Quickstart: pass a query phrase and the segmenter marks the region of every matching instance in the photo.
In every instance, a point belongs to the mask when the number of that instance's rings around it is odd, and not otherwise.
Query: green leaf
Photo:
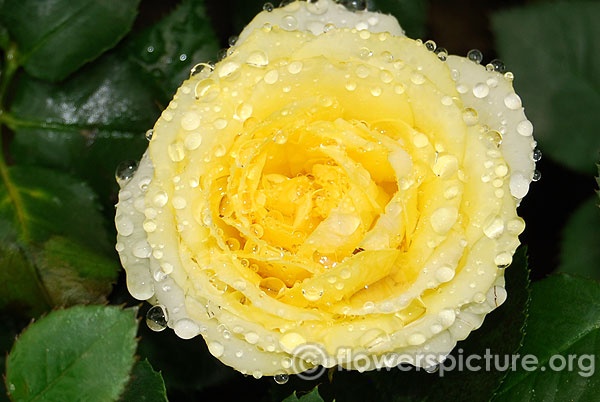
[[[0,321],[2,322],[2,326],[0,326],[0,373],[5,373],[5,367],[6,357],[17,336],[27,324],[27,321],[24,321],[7,312],[0,312]],[[6,387],[4,381],[0,381],[0,402],[7,402],[9,401]]]
[[[600,211],[597,198],[593,195],[575,210],[567,222],[563,230],[560,258],[561,262],[560,267],[560,272],[575,274],[595,279],[600,279],[600,266],[598,262],[600,258]]]
[[[0,184],[0,220],[3,224],[2,232],[13,231],[18,234],[19,240],[38,244],[47,241],[51,235],[58,234],[68,236],[73,239],[77,239],[92,250],[107,251],[111,249],[111,243],[108,238],[95,196],[88,186],[59,172],[41,168],[12,166],[7,169],[7,175],[2,177],[4,182]]]
[[[600,198],[600,163],[597,163],[596,166],[598,169],[598,176],[596,176],[596,184],[598,185],[599,189],[597,190],[596,191],[596,195]]]
[[[87,248],[67,238],[60,236],[53,236],[44,244],[42,249],[36,253],[35,258],[41,279],[53,305],[71,305],[83,303],[101,303],[106,302],[106,296],[111,292],[112,283],[116,282],[119,269],[114,260],[91,251]]]
[[[0,235],[2,252],[1,261],[5,264],[0,274],[5,283],[12,284],[0,299],[0,308],[12,305],[32,307],[34,314],[53,304],[102,301],[109,292],[111,283],[115,281],[119,268],[114,261],[107,259],[106,255],[114,253],[105,228],[94,193],[84,184],[58,172],[39,168],[15,167],[1,168],[0,197]]]
[[[124,402],[167,402],[166,389],[161,373],[155,371],[147,359],[136,363],[131,374],[129,383],[123,395],[119,399]]]
[[[145,131],[153,126],[161,111],[156,103],[157,90],[148,85],[149,80],[133,65],[124,61],[122,56],[113,53],[102,57],[98,62],[85,68],[60,85],[47,83],[25,75],[20,81],[9,115],[3,117],[15,133],[12,145],[12,155],[18,163],[39,165],[60,169],[73,174],[87,181],[102,198],[103,207],[112,209],[115,200],[113,195],[119,190],[115,180],[115,169],[119,162],[128,159],[139,159],[147,143],[144,137]]]
[[[426,0],[374,0],[369,2],[371,9],[380,11],[384,13],[391,14],[397,18],[401,26],[405,31],[407,36],[413,38],[424,38],[426,33],[427,11],[428,5]]]
[[[600,116],[597,112],[600,106],[600,53],[591,49],[600,49],[600,26],[597,22],[597,17],[600,13],[600,2],[543,2],[531,6],[501,11],[492,16],[492,25],[500,56],[516,77],[514,84],[525,105],[527,114],[534,124],[536,138],[546,155],[574,170],[592,174],[600,146],[600,138],[597,134],[597,129],[600,125]]]
[[[36,77],[55,81],[63,79],[83,65],[114,46],[129,30],[137,14],[137,6],[140,0],[82,0],[75,2],[68,0],[45,0],[42,5],[38,0],[5,0],[0,6],[0,22],[6,26],[12,39],[16,42],[19,48],[19,63],[25,66],[26,71]]]
[[[298,398],[297,394],[296,396],[296,391],[293,392],[293,394],[283,400],[283,402],[324,402],[323,398],[319,395],[318,387],[315,387],[313,390],[306,394],[305,394]]]
[[[156,84],[161,90],[163,105],[171,99],[176,90],[184,80],[189,78],[190,70],[195,64],[216,59],[219,44],[206,14],[203,2],[196,0],[184,0],[176,9],[156,24],[128,40],[124,47],[129,59],[151,76]]]
[[[596,401],[600,388],[600,376],[594,374],[594,369],[597,365],[600,354],[600,283],[563,274],[552,276],[533,285],[532,289],[529,320],[523,346],[519,352],[521,356],[532,354],[539,360],[538,368],[534,371],[526,371],[518,364],[518,370],[510,372],[498,393],[496,400],[503,401],[540,401],[544,400],[565,401]],[[563,358],[567,363],[570,356],[575,356],[572,361],[572,369],[555,370]]]
[[[5,241],[0,241],[0,283],[5,284],[10,284],[10,286],[3,286],[3,290],[0,293],[0,309],[17,313],[23,316],[37,316],[47,310],[51,304],[50,298],[35,268],[28,260],[17,245],[13,243]]]
[[[20,401],[76,401],[80,400],[93,401],[115,400],[123,390],[128,380],[130,371],[135,360],[137,322],[135,309],[122,310],[114,306],[77,306],[69,309],[54,311],[47,316],[32,324],[16,341],[7,359],[6,384],[12,399]]]

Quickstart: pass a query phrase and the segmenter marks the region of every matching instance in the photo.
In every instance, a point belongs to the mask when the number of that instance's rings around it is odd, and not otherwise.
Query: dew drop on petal
[[[133,177],[138,167],[138,162],[133,160],[127,160],[120,163],[117,167],[115,173],[115,178],[119,184],[126,182]]]
[[[282,385],[288,382],[289,378],[289,375],[287,374],[277,374],[274,376],[274,380],[277,384]]]
[[[488,95],[490,90],[488,85],[484,83],[477,83],[473,88],[472,90],[473,94],[476,98],[484,98]]]
[[[303,63],[300,61],[294,61],[289,64],[287,69],[290,74],[296,74],[300,73],[303,67]]]
[[[458,210],[454,207],[441,207],[432,213],[430,220],[433,229],[436,233],[440,234],[444,234],[449,231],[456,221],[458,217]]]
[[[506,252],[502,252],[498,254],[495,256],[494,261],[498,268],[503,269],[508,267],[512,262],[512,256],[510,253]]]
[[[518,123],[516,128],[518,133],[523,136],[531,136],[533,133],[533,127],[532,123],[528,120],[524,120]]]
[[[149,309],[146,315],[146,323],[149,329],[153,331],[158,332],[163,331],[167,327],[168,317],[167,312],[165,307],[161,305],[155,305]]]
[[[450,282],[448,281],[452,280],[455,274],[454,270],[448,266],[443,266],[439,268],[438,268],[435,274],[436,279],[440,282],[443,283]]]
[[[246,60],[246,64],[257,67],[264,67],[268,65],[269,61],[268,57],[265,52],[264,52],[260,50],[256,50],[256,51],[251,52],[248,56]]]
[[[467,58],[472,61],[479,64],[480,63],[481,63],[483,59],[483,55],[482,52],[477,49],[471,49],[467,54]]]
[[[519,109],[522,105],[521,99],[520,98],[517,94],[513,93],[507,95],[504,99],[504,103],[507,108],[513,110]]]

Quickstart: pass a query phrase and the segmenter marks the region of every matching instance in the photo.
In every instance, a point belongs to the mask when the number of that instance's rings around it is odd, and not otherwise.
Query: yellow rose
[[[365,370],[406,362],[427,368],[439,362],[506,298],[503,271],[510,263],[524,225],[515,210],[528,188],[534,172],[532,128],[508,77],[468,59],[434,52],[435,44],[407,39],[394,17],[364,11],[352,12],[329,0],[314,3],[298,2],[258,15],[241,34],[225,59],[185,80],[155,126],[152,139],[134,177],[122,183],[116,218],[119,251],[132,296],[153,303],[150,324],[159,330],[163,319],[182,339],[203,335],[212,354],[226,364],[254,376],[297,373],[319,364]],[[422,361],[424,353],[435,357]]]

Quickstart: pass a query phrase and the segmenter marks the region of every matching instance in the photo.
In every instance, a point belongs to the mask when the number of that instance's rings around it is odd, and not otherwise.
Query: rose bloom
[[[512,87],[512,76],[478,64],[478,52],[469,58],[450,56],[431,43],[406,38],[394,17],[365,11],[351,11],[330,0],[313,3],[297,2],[258,14],[215,68],[207,65],[184,82],[154,127],[151,140],[134,176],[122,176],[116,219],[119,252],[132,296],[156,305],[149,312],[149,326],[158,331],[169,325],[184,340],[201,334],[214,356],[240,372],[259,376],[297,373],[317,365],[365,370],[405,362],[427,368],[441,362],[454,346],[482,324],[485,315],[505,301],[504,270],[511,262],[525,224],[515,209],[527,192],[534,173],[532,128]],[[380,359],[391,354],[402,357],[396,360]],[[361,356],[360,366],[352,356]]]

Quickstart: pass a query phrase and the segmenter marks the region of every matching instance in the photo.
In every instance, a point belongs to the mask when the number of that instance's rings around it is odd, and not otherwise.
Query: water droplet
[[[281,279],[273,277],[263,278],[259,283],[259,288],[264,291],[269,295],[273,297],[278,297],[286,288],[285,283]]]
[[[290,74],[296,74],[300,73],[303,67],[303,63],[300,61],[294,61],[289,64],[287,69]]]
[[[364,79],[364,78],[368,77],[369,73],[369,71],[367,67],[363,65],[359,65],[356,69],[355,71],[357,76]]]
[[[146,240],[141,240],[134,245],[132,251],[133,255],[138,258],[148,258],[151,254],[151,248]]]
[[[264,11],[268,12],[272,12],[274,9],[274,7],[272,3],[268,2],[266,3],[264,3],[263,8]]]
[[[502,252],[498,254],[497,254],[494,260],[495,265],[496,264],[498,268],[503,269],[507,268],[512,262],[512,257],[510,253],[506,252]]]
[[[388,51],[383,51],[379,56],[382,61],[386,62],[390,63],[389,62],[393,61],[394,57],[392,53]]]
[[[127,160],[120,163],[119,164],[116,169],[115,174],[116,181],[120,184],[123,184],[131,179],[134,175],[138,167],[138,162],[133,160]]]
[[[154,130],[152,129],[150,129],[146,131],[145,136],[146,140],[151,141],[151,138],[152,140]]]
[[[228,124],[227,120],[223,119],[218,119],[213,122],[213,125],[216,129],[221,130],[225,128]]]
[[[245,334],[245,339],[248,343],[252,344],[256,344],[259,340],[259,335],[254,332],[249,332]]]
[[[302,289],[302,293],[305,298],[310,301],[315,301],[319,300],[322,296],[324,292],[323,288],[320,286],[316,285],[312,285],[311,287],[305,288]]]
[[[214,341],[212,341],[207,344],[209,352],[214,356],[218,358],[222,356],[224,352],[224,347],[221,343]]]
[[[484,98],[488,95],[490,90],[487,84],[483,83],[477,83],[473,88],[472,90],[473,94],[476,98]]]
[[[240,64],[236,62],[233,62],[229,61],[231,62],[226,62],[222,64],[219,68],[218,72],[218,76],[221,78],[228,77],[233,75],[239,70],[240,66]]]
[[[523,136],[531,136],[533,133],[533,127],[532,123],[528,120],[524,120],[520,122],[517,125],[516,129],[519,134]]]
[[[199,133],[192,133],[188,135],[187,135],[184,140],[184,145],[186,149],[190,150],[194,150],[198,148],[201,145],[202,141],[202,135]]]
[[[215,99],[219,95],[220,91],[219,87],[215,83],[212,79],[204,79],[197,84],[195,88],[195,95],[196,99],[199,99],[204,102],[209,102]]]
[[[508,173],[508,168],[505,164],[501,164],[497,166],[494,171],[497,176],[499,177],[503,177],[507,175]]]
[[[350,235],[355,232],[360,225],[361,221],[359,217],[351,214],[332,214],[328,219],[330,223],[330,227],[333,232],[339,235],[346,236]]]
[[[182,161],[185,157],[185,151],[183,146],[181,142],[180,141],[176,141],[168,146],[168,152],[170,159],[174,162],[178,162]]]
[[[184,130],[190,131],[196,129],[200,124],[200,117],[197,113],[193,112],[188,112],[183,115],[183,116],[181,120],[181,125]]]
[[[518,217],[514,219],[513,219],[508,222],[506,226],[507,230],[509,233],[518,235],[522,233],[524,231],[525,227],[525,223],[523,219],[519,217]]]
[[[542,175],[540,171],[538,170],[536,170],[533,172],[532,181],[536,182],[540,180]]]
[[[369,49],[365,47],[362,47],[359,51],[359,57],[363,59],[366,59],[372,56],[373,54],[373,52]]]
[[[505,65],[501,60],[497,59],[493,59],[490,63],[492,66],[494,71],[498,72],[502,74],[504,73],[506,69]]]
[[[274,376],[274,380],[277,384],[282,385],[288,382],[289,378],[289,375],[287,374],[277,374]]]
[[[442,61],[446,61],[448,56],[448,51],[444,48],[437,48],[435,51],[435,52],[440,60]]]
[[[250,53],[247,58],[246,61],[247,64],[258,67],[264,67],[268,65],[269,61],[268,57],[265,52],[264,52],[260,50],[257,50]]]
[[[411,78],[410,76],[411,82],[412,82],[416,85],[420,85],[424,83],[425,81],[426,80],[424,75],[416,71],[411,73]]]
[[[438,157],[432,168],[433,172],[437,176],[445,178],[449,177],[453,175],[457,172],[458,168],[458,161],[456,157],[452,155],[443,155]]]
[[[372,87],[370,91],[373,96],[376,97],[380,96],[382,94],[382,90],[381,87]]]
[[[443,266],[439,268],[438,268],[436,272],[435,273],[436,278],[439,282],[444,283],[448,282],[453,279],[453,278],[455,274],[454,270],[452,268],[448,266]]]
[[[418,148],[422,148],[428,145],[429,144],[429,140],[427,136],[422,133],[418,133],[413,137],[413,141],[414,145]]]
[[[380,74],[380,78],[383,83],[388,84],[393,80],[393,76],[390,72],[386,70],[382,70]]]
[[[491,239],[495,239],[499,237],[503,233],[504,229],[504,222],[499,216],[495,216],[490,219],[488,223],[483,230],[484,234]]]
[[[454,207],[441,207],[432,213],[430,220],[431,224],[434,231],[439,234],[444,234],[448,232],[454,224],[458,218],[458,210]]]
[[[116,228],[120,236],[125,236],[125,237],[129,236],[133,233],[134,229],[134,225],[132,221],[132,220],[125,216],[121,215],[118,215],[115,220]]]
[[[183,197],[177,196],[173,198],[172,203],[173,207],[178,210],[183,209],[185,208],[187,204],[186,200]]]
[[[163,331],[167,326],[168,321],[168,317],[167,312],[165,307],[161,305],[155,305],[149,309],[146,315],[146,323],[149,329],[153,331],[158,332]]]
[[[231,47],[235,46],[239,38],[239,37],[235,35],[228,37],[228,45]]]
[[[529,189],[529,181],[522,172],[516,172],[511,175],[509,186],[512,195],[517,198],[523,198],[527,193]]]
[[[423,334],[419,333],[414,333],[409,336],[407,340],[409,344],[415,346],[423,344],[426,340],[426,338]]]
[[[453,104],[453,100],[452,97],[448,96],[444,96],[443,98],[442,96],[441,103],[445,106],[451,106]]]
[[[297,333],[293,332],[286,332],[280,339],[280,343],[284,350],[291,352],[295,350],[295,348],[302,344],[306,343],[306,339],[301,335]]]
[[[513,81],[514,79],[514,74],[511,72],[506,72],[504,75],[505,79],[509,81]]]
[[[273,138],[273,141],[277,144],[282,145],[286,143],[288,139],[287,135],[282,131],[278,131]]]
[[[467,54],[467,58],[472,61],[479,64],[480,63],[481,63],[483,59],[483,55],[482,52],[476,49],[471,49]]]
[[[269,70],[265,75],[263,79],[265,83],[269,84],[273,84],[277,82],[279,77],[279,72],[276,70]]]
[[[515,93],[509,93],[504,99],[504,103],[506,107],[512,110],[520,109],[519,108],[523,105],[522,104],[520,97]]]
[[[296,29],[297,25],[297,21],[295,17],[291,15],[287,15],[282,18],[283,25],[282,23],[283,28],[288,30],[292,30]]]
[[[542,152],[540,149],[536,148],[537,149],[534,149],[532,156],[533,160],[536,161],[536,162],[541,160],[542,156]]]
[[[243,121],[242,122],[246,120],[251,116],[253,112],[253,108],[251,104],[245,103],[241,103],[237,106],[236,110],[236,114],[235,117],[241,121]]]
[[[463,119],[466,125],[468,126],[472,126],[478,123],[478,114],[476,110],[471,108],[465,108],[463,112]]]
[[[207,69],[211,71],[215,68],[214,67],[212,64],[204,63],[197,63],[190,71],[190,76],[193,76]]]
[[[435,42],[432,40],[427,40],[424,44],[427,49],[427,50],[431,51],[435,51],[437,47]]]
[[[145,220],[142,226],[145,232],[150,233],[154,232],[156,230],[157,226],[154,220]]]
[[[223,144],[219,144],[215,147],[214,154],[217,157],[221,157],[225,155],[227,150],[225,146]]]
[[[174,324],[173,328],[176,335],[183,339],[190,339],[196,336],[200,333],[200,329],[198,325],[190,319],[184,318],[179,320]]]

